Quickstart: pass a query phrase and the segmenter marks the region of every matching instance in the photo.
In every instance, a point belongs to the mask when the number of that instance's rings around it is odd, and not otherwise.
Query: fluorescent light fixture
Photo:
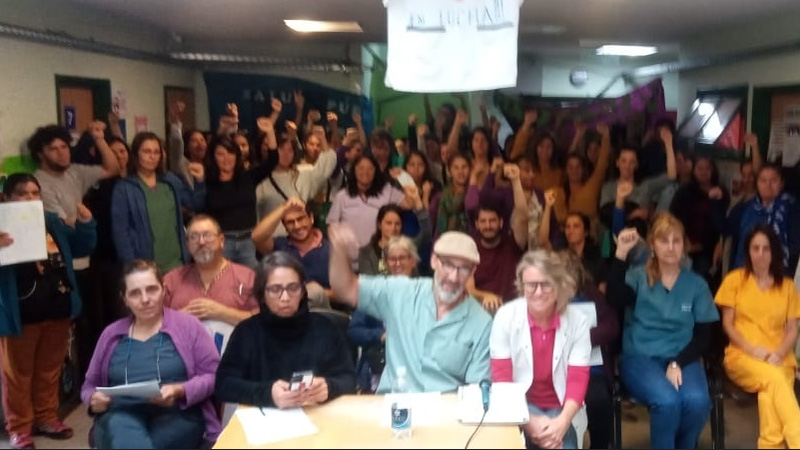
[[[637,57],[648,56],[657,53],[658,49],[654,46],[624,45],[604,45],[596,49],[596,54],[606,56],[618,56]]]
[[[322,32],[345,33],[359,33],[363,32],[361,27],[356,21],[329,21],[307,20],[284,20],[286,26],[297,32],[305,33]]]

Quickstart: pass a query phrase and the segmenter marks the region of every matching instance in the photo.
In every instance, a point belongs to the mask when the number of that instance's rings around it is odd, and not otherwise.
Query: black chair
[[[709,394],[712,406],[710,418],[712,449],[724,449],[725,447],[723,389],[723,377],[720,369],[722,365],[711,362],[709,359],[704,359],[703,362],[708,382]],[[614,406],[614,426],[612,438],[612,448],[618,449],[622,449],[622,404],[623,400],[631,400],[627,393],[624,389],[618,377],[615,379],[612,399]]]
[[[357,363],[359,354],[358,347],[351,342],[348,336],[348,332],[350,320],[350,315],[343,312],[331,309],[317,308],[312,308],[311,312],[321,315],[330,321],[342,334],[346,341],[351,354],[352,361],[354,365]]]

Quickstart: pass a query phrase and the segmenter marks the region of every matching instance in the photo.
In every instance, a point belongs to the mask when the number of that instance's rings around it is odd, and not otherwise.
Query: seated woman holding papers
[[[90,436],[95,448],[196,448],[214,443],[220,431],[218,414],[211,400],[219,357],[214,342],[201,323],[193,316],[163,307],[163,288],[162,277],[153,261],[134,260],[123,271],[123,298],[132,315],[112,323],[102,333],[91,361],[81,393],[82,400],[96,417]],[[97,387],[120,386],[156,380],[160,387],[160,395],[148,398],[115,395],[111,392],[101,393]]]
[[[490,338],[491,374],[492,382],[515,382],[525,386],[530,420],[523,428],[530,448],[577,448],[577,438],[572,422],[583,404],[590,376],[589,368],[591,347],[589,322],[585,314],[567,305],[576,292],[576,281],[569,272],[565,261],[557,254],[543,250],[534,250],[524,255],[516,270],[516,284],[523,297],[504,304],[496,313]]]
[[[301,263],[286,252],[274,252],[262,260],[257,269],[254,285],[254,295],[262,304],[260,313],[239,323],[231,335],[217,373],[216,396],[219,401],[282,408],[294,408],[309,404],[322,403],[344,394],[355,392],[355,368],[344,336],[327,318],[309,311],[305,274]],[[313,377],[310,385],[290,383],[294,372],[312,371]]]

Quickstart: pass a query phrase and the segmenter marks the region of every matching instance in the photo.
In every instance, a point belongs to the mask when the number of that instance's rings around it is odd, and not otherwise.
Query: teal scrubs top
[[[441,320],[437,321],[436,305],[433,293],[433,280],[429,278],[420,278],[369,276],[362,275],[359,279],[358,309],[384,322],[386,327],[386,365],[376,392],[381,393],[390,392],[398,367],[404,367],[412,390],[416,392],[455,391],[458,386],[490,379],[489,341],[492,321],[491,317],[473,297],[469,296]]]
[[[626,284],[636,292],[636,305],[632,308],[628,308],[625,314],[625,322],[623,336],[623,354],[641,355],[658,358],[671,358],[677,356],[688,344],[692,340],[695,323],[705,323],[719,321],[719,314],[713,302],[713,297],[705,280],[691,270],[682,269],[672,289],[668,291],[658,280],[653,287],[648,286],[644,265],[630,269],[626,274]]]

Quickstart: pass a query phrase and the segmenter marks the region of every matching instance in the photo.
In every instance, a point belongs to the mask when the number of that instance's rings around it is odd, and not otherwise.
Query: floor
[[[735,449],[756,448],[758,428],[757,411],[754,397],[746,396],[737,401],[732,398],[726,397],[724,410],[725,420],[726,448]],[[649,448],[649,425],[646,408],[640,406],[624,405],[623,410],[623,448]],[[84,406],[78,406],[66,418],[65,423],[74,428],[75,434],[72,439],[64,441],[56,441],[38,437],[35,439],[37,448],[44,449],[56,449],[65,448],[84,449],[88,448],[87,436],[91,423]],[[711,448],[710,432],[708,425],[701,438],[699,448]],[[0,448],[9,448],[7,436],[0,434]]]

